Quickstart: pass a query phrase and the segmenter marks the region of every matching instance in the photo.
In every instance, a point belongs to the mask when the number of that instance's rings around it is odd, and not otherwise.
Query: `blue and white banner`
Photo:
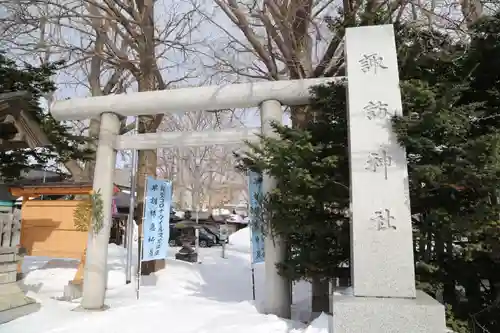
[[[172,183],[169,181],[156,179],[152,177],[147,177],[146,184],[146,192],[144,206],[143,230],[144,240],[142,246],[142,261],[147,261],[165,259],[167,255],[170,228],[169,224],[172,196]]]
[[[251,238],[252,256],[252,264],[263,263],[265,258],[264,243],[264,237],[260,223],[253,215],[255,210],[258,209],[259,203],[257,199],[258,195],[262,195],[262,178],[260,174],[250,171],[249,176],[249,193],[250,209],[249,213],[250,221]]]

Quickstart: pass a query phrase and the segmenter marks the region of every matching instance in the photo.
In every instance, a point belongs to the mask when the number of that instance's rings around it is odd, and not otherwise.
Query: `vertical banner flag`
[[[249,190],[250,212],[249,210],[251,236],[252,256],[252,263],[255,264],[263,262],[265,257],[264,246],[264,236],[261,227],[256,219],[253,212],[257,209],[259,204],[257,200],[256,196],[262,194],[262,184],[261,175],[255,172],[250,171],[249,176]]]
[[[146,184],[146,193],[144,201],[144,213],[143,230],[144,240],[142,246],[142,261],[147,261],[165,259],[167,255],[170,228],[169,223],[172,195],[172,183],[169,181],[156,179],[152,177],[147,177]]]
[[[118,210],[116,202],[116,196],[120,191],[120,189],[116,186],[114,186],[113,191],[114,195],[112,199],[112,215],[114,215],[118,213]]]
[[[112,215],[114,215],[118,213],[118,209],[117,207],[116,200],[114,197],[112,200]]]

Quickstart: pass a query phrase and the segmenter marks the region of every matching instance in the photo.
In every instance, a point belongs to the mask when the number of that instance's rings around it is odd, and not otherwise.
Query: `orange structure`
[[[32,256],[42,256],[58,258],[68,258],[80,260],[79,266],[72,283],[82,283],[85,260],[86,244],[88,235],[87,231],[79,231],[75,226],[73,215],[80,200],[31,200],[42,195],[90,195],[93,187],[88,183],[82,184],[72,184],[59,183],[57,184],[45,184],[25,186],[10,187],[10,191],[13,196],[23,197],[23,204],[21,210],[21,229],[20,246],[26,250],[26,254]]]

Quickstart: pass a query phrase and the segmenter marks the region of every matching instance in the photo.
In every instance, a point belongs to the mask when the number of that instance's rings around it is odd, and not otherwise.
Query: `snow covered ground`
[[[191,264],[172,260],[177,248],[171,248],[165,269],[152,276],[144,278],[140,291],[140,298],[136,300],[135,283],[125,285],[124,263],[126,251],[121,247],[109,245],[109,273],[108,290],[106,300],[109,309],[102,312],[88,312],[72,311],[79,305],[79,301],[69,302],[58,301],[54,298],[62,296],[63,288],[73,277],[76,270],[77,261],[32,257],[26,257],[22,268],[26,274],[25,287],[28,291],[28,295],[38,300],[43,305],[40,311],[0,326],[0,333],[134,333],[154,329],[176,333],[256,333],[327,333],[328,319],[326,315],[319,317],[308,328],[299,321],[287,321],[271,315],[260,314],[258,310],[263,298],[263,265],[256,266],[256,302],[252,302],[252,289],[248,230],[246,229],[231,235],[225,259],[221,258],[221,248],[202,249],[200,254],[201,264]],[[307,306],[310,285],[304,283],[296,285],[294,289],[294,317],[304,320],[309,316]]]

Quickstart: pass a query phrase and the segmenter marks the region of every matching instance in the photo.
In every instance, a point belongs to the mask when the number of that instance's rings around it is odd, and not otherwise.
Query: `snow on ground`
[[[294,284],[293,291],[292,318],[305,322],[309,320],[311,309],[310,305],[311,285],[307,282],[303,281]],[[246,254],[249,262],[250,260],[250,253],[251,249],[250,236],[250,227],[245,227],[234,233],[229,236],[229,242],[228,249]],[[257,286],[256,291],[256,297],[257,301],[261,300],[265,297],[264,282],[264,263],[255,265],[255,281]]]
[[[140,289],[140,298],[136,300],[135,283],[125,285],[124,263],[126,250],[115,245],[109,247],[109,270],[106,303],[110,308],[102,312],[91,312],[73,311],[79,304],[79,299],[69,303],[53,299],[61,296],[65,285],[72,279],[76,271],[77,261],[34,257],[26,257],[23,264],[23,271],[27,274],[24,282],[28,295],[38,300],[42,305],[41,310],[36,313],[26,316],[0,326],[0,333],[134,333],[150,328],[177,333],[259,333],[325,333],[329,330],[324,326],[325,319],[320,317],[307,328],[300,321],[287,321],[271,315],[259,314],[258,309],[264,295],[264,268],[262,264],[255,267],[256,294],[257,302],[255,307],[252,297],[251,272],[249,250],[249,234],[247,228],[232,235],[226,251],[226,259],[221,258],[221,247],[201,249],[200,256],[201,264],[191,264],[173,260],[177,248],[170,248],[166,268],[155,275],[144,278]],[[310,287],[306,284],[299,285],[294,288],[294,299],[298,300],[297,304],[303,304]],[[304,317],[305,310],[295,308],[296,315]]]
[[[250,229],[249,227],[245,227],[234,233],[229,236],[229,247],[234,250],[239,251],[246,253],[250,253],[250,249],[251,245],[250,240]]]

